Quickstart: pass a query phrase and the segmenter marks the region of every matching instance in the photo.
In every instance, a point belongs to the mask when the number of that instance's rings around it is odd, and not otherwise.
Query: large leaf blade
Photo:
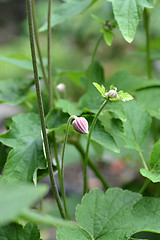
[[[150,115],[137,104],[136,101],[132,101],[128,102],[123,105],[126,115],[126,120],[124,123],[124,138],[125,144],[127,148],[133,149],[137,151],[141,151],[141,147],[146,136],[150,127],[151,123],[151,119]]]
[[[76,218],[79,224],[81,229],[85,230],[91,237],[91,239],[97,239],[104,240],[108,239],[113,240],[127,240],[131,239],[132,235],[138,232],[144,231],[148,231],[160,233],[160,220],[159,209],[160,199],[152,198],[143,198],[142,195],[125,190],[126,191],[116,188],[110,189],[104,194],[99,189],[95,189],[91,191],[83,197],[81,204],[77,206],[76,213]],[[63,233],[59,239],[64,240],[68,239],[73,240],[72,230],[67,227],[67,237],[65,236],[66,228],[64,229],[62,225],[58,230],[58,234],[61,234],[62,229],[64,230]],[[81,234],[82,239],[87,239]]]
[[[153,1],[141,0],[111,0],[113,6],[113,10],[116,21],[117,21],[121,32],[126,41],[130,42],[129,43],[133,41],[136,31],[136,29],[140,20],[141,19],[144,8],[145,7],[153,7]]]
[[[12,223],[6,226],[0,227],[0,239],[9,240],[40,240],[40,233],[38,228],[36,224],[30,223],[26,224],[24,228],[23,227],[22,225],[14,223]]]
[[[160,119],[160,103],[159,105],[160,97],[160,87],[151,87],[149,88],[143,89],[139,91],[136,92],[136,97],[139,104],[152,116],[158,119]]]
[[[51,27],[53,27],[67,20],[68,19],[81,13],[96,1],[97,0],[68,0],[56,9],[53,13],[51,23]],[[46,31],[47,29],[47,23],[45,23],[40,29],[39,31]]]
[[[18,104],[24,101],[27,97],[28,96],[30,87],[33,85],[33,79],[22,79],[16,78],[18,79],[13,79],[1,80],[0,83],[0,102],[4,102],[10,104]]]
[[[119,149],[112,135],[107,132],[103,126],[102,126],[100,121],[98,119],[94,128],[91,136],[91,140],[99,144],[107,149],[108,149],[115,152],[119,152]],[[91,125],[91,119],[93,118],[89,118],[88,121],[89,121],[89,125]]]
[[[15,218],[23,212],[24,208],[28,208],[32,204],[39,199],[44,196],[47,191],[47,187],[45,186],[40,186],[36,187],[32,185],[16,184],[9,184],[3,183],[1,180],[0,185],[0,225],[3,225],[7,223]]]
[[[0,141],[6,145],[13,148],[10,152],[8,156],[7,162],[4,169],[3,177],[6,181],[31,182],[33,178],[34,172],[39,168],[41,169],[46,168],[46,161],[44,157],[42,145],[41,132],[41,126],[39,116],[33,113],[27,114],[20,114],[14,117],[13,118],[13,122],[10,129],[7,133],[0,136]]]

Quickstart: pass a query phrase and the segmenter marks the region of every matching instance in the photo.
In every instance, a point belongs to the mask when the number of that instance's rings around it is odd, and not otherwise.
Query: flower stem
[[[138,151],[138,153],[142,161],[144,168],[148,170],[148,166],[147,165],[141,152],[142,151]]]
[[[41,51],[39,42],[38,35],[36,20],[35,5],[35,0],[32,0],[32,4],[33,18],[33,24],[34,28],[35,40],[37,49],[40,62],[41,68],[45,82],[47,88],[48,90],[48,81],[45,69],[43,62]]]
[[[67,142],[69,131],[69,127],[72,120],[76,118],[76,116],[70,116],[67,123],[66,131],[64,141],[62,152],[61,165],[60,183],[61,187],[63,201],[64,205],[65,213],[68,219],[70,219],[69,212],[67,207],[66,198],[64,186],[64,157],[65,149]]]
[[[101,33],[100,37],[99,37],[93,52],[91,61],[88,71],[87,79],[86,84],[86,92],[88,89],[91,77],[93,66],[96,53],[102,38],[103,38],[103,36]]]
[[[141,195],[143,193],[148,186],[150,182],[149,178],[148,180],[147,178],[139,192]]]
[[[53,105],[53,89],[52,85],[51,72],[51,18],[52,4],[52,0],[49,0],[48,5],[48,77],[49,93],[49,102],[50,110],[52,109]]]
[[[58,155],[57,146],[55,135],[55,134],[56,133],[52,132],[52,139],[54,151],[56,163],[57,165],[58,175],[60,186],[62,197],[64,206],[65,214],[67,219],[71,219],[70,218],[69,212],[67,207],[66,198],[64,186],[64,179],[63,174],[64,170],[61,171],[61,168],[59,159]],[[64,160],[64,155],[63,157],[63,162]]]
[[[60,163],[58,155],[57,145],[56,141],[55,134],[53,131],[51,134],[53,145],[54,153],[57,166],[58,174],[59,180],[60,178],[61,171],[60,167]]]
[[[100,107],[92,122],[92,124],[91,124],[88,136],[87,144],[86,149],[84,163],[84,186],[83,193],[84,195],[87,191],[87,172],[88,158],[89,148],[91,139],[91,135],[97,120],[99,115],[108,102],[110,100],[106,99]]]
[[[35,45],[34,30],[33,23],[33,19],[32,4],[31,0],[27,0],[27,7],[28,21],[29,27],[30,43],[31,49],[32,59],[34,74],[36,90],[38,103],[40,114],[41,123],[43,136],[45,148],[46,155],[48,164],[48,168],[51,184],[54,195],[62,218],[65,218],[65,214],[63,208],[56,184],[52,167],[52,163],[49,146],[47,134],[46,130],[46,126],[45,121],[43,104],[42,99],[40,86],[39,79],[38,71],[36,54]]]
[[[97,167],[92,160],[88,158],[88,164],[89,166],[92,170],[102,183],[104,187],[106,190],[110,187],[108,183],[107,184],[106,180],[101,173]],[[82,159],[83,161],[85,157],[85,153],[81,145],[76,141],[70,141],[70,143],[74,144],[74,145],[81,154],[82,155]]]
[[[150,51],[151,53],[150,44],[149,28],[150,16],[150,14],[147,8],[145,8],[144,11],[144,23],[146,38],[146,53],[147,59],[146,57],[147,63],[147,68],[148,78],[151,79],[152,77],[152,67],[151,56]]]

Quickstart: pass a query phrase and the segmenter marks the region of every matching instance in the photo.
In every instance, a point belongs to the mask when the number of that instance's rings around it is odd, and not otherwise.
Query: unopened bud
[[[61,93],[65,92],[66,88],[65,84],[63,83],[61,83],[56,86],[57,90]]]
[[[83,117],[77,117],[72,123],[74,129],[78,132],[82,134],[88,134],[88,121]]]
[[[111,90],[108,92],[108,96],[111,98],[117,98],[118,96],[117,91],[115,90]]]

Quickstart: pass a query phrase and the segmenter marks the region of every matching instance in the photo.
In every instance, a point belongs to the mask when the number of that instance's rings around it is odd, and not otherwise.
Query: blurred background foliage
[[[99,0],[90,8],[79,15],[71,18],[56,26],[52,30],[52,59],[53,77],[58,83],[63,82],[66,84],[66,91],[65,96],[60,96],[69,100],[77,101],[84,91],[69,77],[62,74],[57,77],[56,73],[64,70],[70,72],[76,71],[83,76],[91,61],[93,50],[100,35],[101,25],[91,16],[93,14],[104,20],[114,20],[113,12],[111,3],[103,0]],[[24,0],[0,0],[0,80],[16,79],[19,78],[25,79],[29,76],[33,76],[32,71],[29,71],[31,58],[28,31],[28,26],[26,18],[26,9]],[[147,78],[147,69],[145,47],[146,49],[146,42],[143,18],[138,27],[134,41],[130,44],[125,41],[118,28],[114,29],[115,38],[111,47],[107,46],[104,40],[102,40],[99,47],[95,58],[103,66],[105,78],[105,83],[115,73],[119,71],[127,71],[134,75]],[[137,170],[142,166],[136,151],[125,148],[124,143],[121,139],[115,136],[117,142],[121,150],[119,154],[107,151],[107,160],[104,158],[106,157],[101,146],[95,143],[91,146],[90,153],[90,157],[94,159],[103,157],[104,162],[112,163],[112,159],[124,159],[125,165]],[[157,5],[151,12],[150,32],[151,40],[151,53],[153,68],[153,78],[158,80],[160,73],[160,38],[159,21],[160,5]],[[36,12],[38,29],[40,28],[46,20],[48,5],[48,1],[44,0],[36,0]],[[121,185],[126,188],[138,191],[144,180],[139,175],[130,179],[125,180],[125,172],[123,172],[123,177]],[[66,151],[66,160],[65,164],[69,165],[74,162],[80,162],[81,156],[76,148],[68,144]],[[36,100],[36,93],[32,91],[25,102],[21,105],[26,111],[38,112]],[[145,159],[149,160],[149,156],[153,146],[151,130],[149,132],[142,147]],[[41,51],[45,62],[47,62],[47,41],[46,32],[40,32],[39,34]],[[160,197],[160,193],[156,183],[147,189],[147,195]],[[23,62],[20,67],[10,64],[6,58],[15,57]],[[46,114],[48,111],[48,97],[45,89],[42,84],[43,93],[42,91]],[[76,195],[73,201],[69,200],[73,214],[75,206],[80,200],[79,195]],[[106,172],[103,172],[104,167],[102,161],[98,164],[104,175],[115,171],[114,166]],[[53,9],[59,6],[64,1],[58,0],[53,0]],[[119,177],[113,176],[111,180],[115,185],[119,183]],[[105,114],[101,119],[107,129],[114,126],[107,126],[111,123],[105,123]],[[81,143],[85,148],[86,142],[86,138],[79,137]],[[48,206],[49,210],[55,214],[57,210]],[[121,160],[119,167],[123,169],[124,166]],[[6,125],[8,127],[11,125],[10,118]],[[9,150],[5,149],[4,160]],[[50,204],[46,201],[46,207]],[[109,119],[109,113],[107,112],[107,116]],[[134,162],[129,160],[134,158]]]
[[[99,0],[88,10],[81,14],[70,19],[55,27],[53,31],[53,56],[52,63],[53,69],[62,69],[82,71],[89,65],[93,49],[100,34],[99,29],[100,31],[101,25],[92,18],[91,14],[93,14],[104,20],[113,20],[113,15],[111,3],[103,0]],[[140,23],[134,40],[132,44],[126,43],[117,27],[114,31],[116,36],[111,47],[108,47],[103,40],[97,52],[96,59],[101,61],[101,63],[104,67],[106,80],[115,72],[121,70],[126,70],[134,74],[142,76],[146,75],[145,50],[145,36],[143,22],[143,18]],[[17,10],[15,6],[15,15],[3,21],[10,21],[1,27],[6,29],[1,37],[3,40],[0,46],[0,56],[12,56],[16,54],[24,55],[30,58],[30,50],[29,46],[27,21],[25,18],[25,11],[22,9],[25,8],[25,3]],[[159,75],[159,63],[156,61],[160,59],[160,54],[159,47],[160,43],[159,18],[160,6],[157,6],[152,10],[150,27],[151,31],[152,58],[155,59],[154,70],[154,76]],[[21,76],[19,75],[25,76],[26,71],[1,61],[0,79]],[[39,28],[45,21],[47,14],[47,1],[41,0],[37,0],[36,3],[37,23]],[[41,48],[44,58],[46,57],[47,50],[46,33],[39,33]],[[14,26],[12,27],[16,29],[18,24],[18,31],[12,31],[8,39],[5,33],[10,29],[5,27],[10,24]],[[20,11],[24,12],[24,16],[15,22],[16,15],[20,13]],[[62,2],[59,0],[54,1],[53,8],[55,8]],[[8,9],[11,3],[6,1],[7,2],[0,2],[0,5],[8,4]],[[2,12],[4,8],[0,8]]]
[[[91,61],[92,54],[100,34],[101,25],[92,17],[92,13],[103,20],[114,20],[113,12],[111,3],[103,0],[99,0],[90,8],[84,11],[83,13],[71,18],[56,26],[52,30],[52,60],[53,78],[57,84],[63,81],[66,85],[65,96],[60,96],[69,100],[77,101],[84,91],[76,84],[74,75],[74,81],[65,74],[61,74],[57,77],[56,73],[61,71],[76,72],[83,76]],[[29,76],[33,76],[31,63],[30,44],[29,45],[28,26],[26,16],[26,10],[25,1],[17,0],[17,2],[10,0],[0,1],[0,6],[1,16],[0,21],[1,25],[0,34],[0,64],[1,68],[0,75],[0,80],[15,79],[21,78],[24,79]],[[111,47],[107,46],[103,38],[102,39],[95,58],[103,66],[105,78],[105,83],[115,73],[119,71],[127,71],[134,75],[147,78],[147,69],[145,47],[146,49],[146,43],[143,17],[138,27],[134,41],[130,44],[126,42],[119,31],[118,27],[113,30],[115,36]],[[150,32],[151,40],[151,54],[153,61],[153,78],[159,78],[160,70],[160,41],[159,20],[160,4],[151,10]],[[48,2],[45,0],[36,0],[36,11],[38,29],[45,23],[47,14]],[[21,106],[27,111],[38,112],[36,99],[36,95],[33,87],[27,99]],[[124,148],[123,141],[118,138],[116,139],[121,149],[120,154],[110,153],[115,158],[120,158],[131,157],[135,159],[139,158],[135,151]],[[47,39],[46,32],[39,32],[40,45],[44,60],[47,63]],[[151,138],[151,133],[149,133],[143,146],[145,147],[144,156],[148,160],[152,147],[149,143]],[[42,92],[46,114],[48,111],[48,96],[46,91],[42,84]],[[57,0],[53,0],[53,9],[59,6],[63,1]],[[15,57],[20,60],[17,64],[11,65],[12,61],[7,58]],[[102,153],[101,148],[99,152],[98,145],[96,149],[97,154]],[[8,15],[12,10],[12,14]],[[110,128],[113,126],[106,126]]]

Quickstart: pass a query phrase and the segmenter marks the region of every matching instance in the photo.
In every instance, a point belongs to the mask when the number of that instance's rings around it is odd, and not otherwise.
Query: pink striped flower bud
[[[111,90],[108,92],[108,96],[111,98],[117,98],[118,96],[117,91],[115,90]]]
[[[78,132],[82,134],[88,134],[88,121],[83,117],[77,117],[72,123],[74,129]]]

